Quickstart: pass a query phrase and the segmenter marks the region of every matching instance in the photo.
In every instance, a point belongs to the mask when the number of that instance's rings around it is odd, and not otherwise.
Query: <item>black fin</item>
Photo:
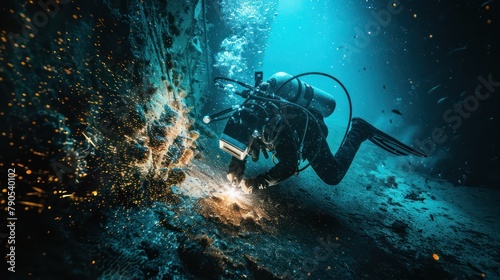
[[[426,157],[428,156],[406,145],[394,138],[378,130],[373,135],[369,140],[376,145],[389,152],[396,155],[410,155],[410,154],[421,157]]]

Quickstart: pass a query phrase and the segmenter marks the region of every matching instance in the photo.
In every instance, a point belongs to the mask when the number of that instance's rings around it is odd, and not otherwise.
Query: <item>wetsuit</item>
[[[324,122],[322,115],[314,111],[310,112],[316,117],[318,124],[316,124],[314,119],[310,117],[304,142],[302,153],[302,159],[308,161],[318,176],[326,183],[330,185],[335,185],[340,182],[348,170],[361,143],[366,140],[371,136],[372,132],[365,127],[354,122],[352,127],[347,136],[346,140],[335,155],[333,155],[326,140],[328,134],[328,130]],[[253,148],[258,153],[259,145],[265,145],[268,150],[275,152],[275,156],[279,161],[276,165],[267,172],[253,178],[245,179],[248,182],[258,188],[262,189],[276,184],[296,174],[298,166],[300,154],[300,140],[302,139],[307,120],[306,114],[299,109],[290,106],[284,110],[279,124],[277,125],[271,121],[272,126],[271,130],[276,132],[276,127],[278,127],[276,138],[271,144],[264,139],[258,142]],[[245,166],[245,162],[233,157],[229,168],[229,172],[244,172]],[[265,129],[269,129],[269,124]]]

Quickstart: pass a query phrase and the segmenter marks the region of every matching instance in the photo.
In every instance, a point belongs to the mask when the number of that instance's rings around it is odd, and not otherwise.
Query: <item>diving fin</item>
[[[377,129],[372,137],[367,140],[369,140],[376,145],[389,152],[396,155],[401,155],[405,156],[410,154],[421,157],[426,157],[428,156],[404,144],[396,139],[381,131]]]
[[[401,156],[413,155],[421,157],[427,157],[427,155],[412,148],[389,135],[379,130],[364,120],[360,118],[354,118],[353,121],[354,122],[362,123],[363,126],[369,127],[373,135],[367,139],[371,141],[371,142],[383,149],[395,155]]]
[[[405,156],[410,154],[421,157],[426,157],[428,156],[408,146],[388,135],[384,133],[386,135],[376,134],[371,138],[369,140],[376,145],[389,152],[396,155],[401,155]]]

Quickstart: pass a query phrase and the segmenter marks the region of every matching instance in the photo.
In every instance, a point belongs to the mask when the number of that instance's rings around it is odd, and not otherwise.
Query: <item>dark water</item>
[[[500,86],[499,5],[498,1],[323,1],[301,0],[279,1],[138,1],[94,1],[44,0],[38,1],[4,1],[0,7],[0,126],[2,211],[1,250],[6,260],[2,266],[3,279],[365,279],[500,279],[499,265],[499,138],[498,93]],[[228,188],[226,174],[230,156],[217,147],[225,122],[202,123],[203,117],[244,101],[234,92],[217,89],[213,77],[226,77],[253,85],[255,71],[263,71],[265,80],[280,70],[294,75],[316,71],[334,76],[345,85],[352,100],[352,112],[341,85],[321,75],[307,75],[300,79],[334,96],[336,111],[324,121],[329,130],[327,141],[334,153],[341,142],[350,112],[428,156],[395,157],[368,142],[363,143],[343,181],[335,187],[324,184],[311,169],[267,190],[249,196]],[[271,159],[247,165],[246,176],[254,176],[274,166]]]
[[[423,4],[413,1],[399,3],[370,1],[359,3],[355,1],[292,1],[279,3],[268,40],[260,49],[265,54],[258,66],[248,65],[262,70],[269,75],[278,71],[283,71],[295,74],[312,71],[326,72],[335,76],[345,83],[352,95],[354,115],[361,116],[375,123],[381,128],[398,134],[414,145],[419,146],[432,157],[424,164],[431,175],[449,179],[459,184],[487,185],[494,188],[497,183],[498,157],[494,132],[499,123],[494,109],[498,101],[494,92],[497,86],[495,75],[498,71],[494,61],[498,60],[497,44],[494,33],[498,26],[494,19],[498,12],[494,7],[495,3],[435,1]],[[335,84],[326,80],[313,81],[318,87],[328,89],[337,99],[339,111],[347,108],[346,99],[340,89],[331,89]],[[328,120],[343,119],[347,116],[344,110]],[[403,112],[402,116],[390,113],[393,108]],[[240,35],[245,36],[245,30]]]

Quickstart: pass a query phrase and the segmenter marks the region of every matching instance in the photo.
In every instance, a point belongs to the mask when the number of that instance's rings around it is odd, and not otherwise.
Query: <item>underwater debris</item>
[[[468,46],[466,45],[462,46],[464,47],[459,47],[451,50],[446,54],[449,55],[454,55],[462,52],[466,50],[467,50]]]
[[[385,186],[388,187],[392,188],[396,188],[398,187],[398,183],[396,181],[396,177],[392,175],[388,176],[387,176],[385,180]]]
[[[402,204],[398,202],[394,202],[393,198],[392,197],[388,197],[387,201],[388,201],[389,204],[393,206],[398,206],[400,207],[404,206]]]
[[[405,199],[407,199],[415,201],[422,201],[422,203],[425,199],[426,198],[422,196],[422,193],[418,193],[414,191],[411,191],[411,192],[406,195],[405,194]]]
[[[393,114],[401,115],[402,116],[403,115],[400,111],[396,109],[392,109],[391,112],[395,113]]]
[[[449,99],[448,97],[442,97],[444,98],[440,98],[437,102],[437,104],[440,104]]]
[[[428,95],[433,93],[438,90],[441,86],[441,84],[439,84],[435,86],[430,89],[427,93]]]

